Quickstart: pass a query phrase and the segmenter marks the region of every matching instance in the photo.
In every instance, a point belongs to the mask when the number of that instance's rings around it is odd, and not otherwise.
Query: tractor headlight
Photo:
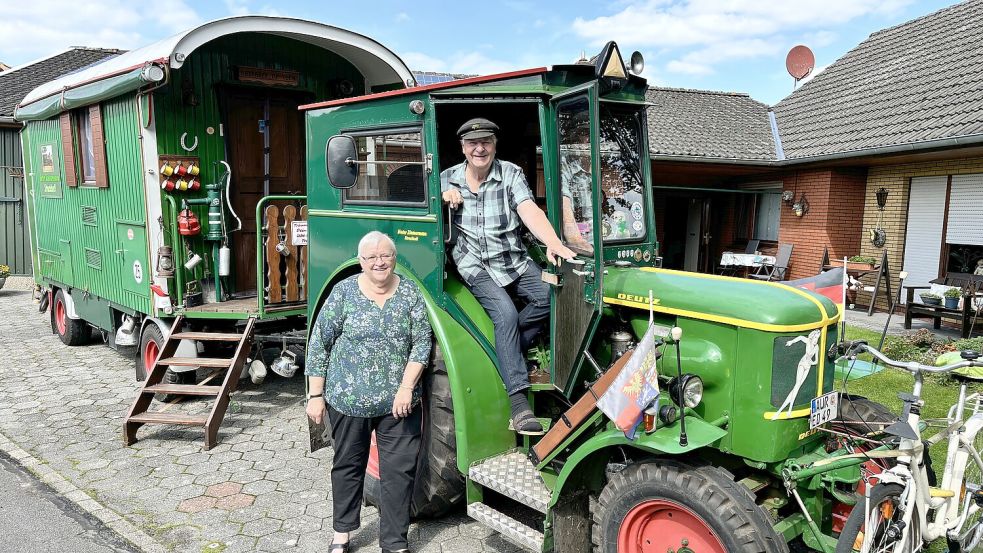
[[[668,384],[668,390],[673,401],[681,407],[696,408],[702,401],[704,388],[702,379],[698,375],[688,373],[671,379]],[[683,405],[679,405],[680,401],[680,394],[681,392]]]

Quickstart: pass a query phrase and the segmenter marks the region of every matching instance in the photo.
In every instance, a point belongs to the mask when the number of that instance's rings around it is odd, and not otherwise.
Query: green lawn
[[[911,392],[914,381],[912,374],[896,369],[886,368],[873,375],[850,381],[846,388],[850,394],[864,396],[883,404],[896,413],[900,413],[902,403],[898,398],[898,392]],[[950,406],[954,404],[958,396],[959,386],[949,379],[932,376],[926,376],[921,396],[925,403],[922,413],[922,419],[939,418],[946,416]],[[879,332],[848,326],[846,337],[850,340],[864,339],[876,347],[880,338]],[[943,442],[934,446],[929,452],[937,475],[941,480],[945,459],[947,443]],[[933,553],[941,553],[947,550],[944,538],[933,543],[929,551]],[[936,429],[928,429],[927,436],[935,433]],[[898,339],[889,336],[888,341]],[[837,386],[841,386],[843,382],[837,382]]]

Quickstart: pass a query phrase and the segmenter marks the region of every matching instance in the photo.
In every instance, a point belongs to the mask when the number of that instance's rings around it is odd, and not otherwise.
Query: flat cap
[[[460,139],[476,139],[496,135],[499,130],[499,126],[485,118],[475,118],[466,122],[458,129],[457,133]]]

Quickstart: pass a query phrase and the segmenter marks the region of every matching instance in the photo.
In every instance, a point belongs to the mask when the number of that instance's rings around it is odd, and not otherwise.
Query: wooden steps
[[[124,421],[123,430],[123,440],[126,445],[131,445],[137,441],[136,434],[138,429],[145,424],[165,424],[189,426],[203,426],[205,430],[205,450],[209,449],[216,445],[217,433],[228,407],[231,393],[235,391],[247,356],[251,348],[256,318],[248,318],[243,334],[181,331],[184,320],[184,316],[178,316],[175,320],[157,358]],[[168,412],[166,407],[160,411],[148,411],[157,393],[170,397],[181,396],[214,397],[214,402],[206,415],[192,415]],[[237,342],[234,355],[230,358],[174,357],[181,340],[224,342]],[[203,384],[194,385],[163,383],[168,367],[198,367],[215,369],[214,375],[221,376],[221,384],[216,386]]]

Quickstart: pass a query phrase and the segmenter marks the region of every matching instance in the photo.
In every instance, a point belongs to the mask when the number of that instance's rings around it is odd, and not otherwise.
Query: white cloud
[[[253,7],[251,0],[223,0],[230,15],[236,16],[247,15],[283,16],[283,14],[270,4],[265,4],[257,8]]]
[[[516,66],[514,62],[493,59],[480,52],[472,51],[459,51],[442,58],[438,58],[419,52],[410,52],[402,53],[401,57],[410,69],[418,71],[430,71],[451,73],[485,75],[515,70]]]
[[[405,12],[401,12],[395,15],[395,21],[399,23],[411,21],[411,17]]]
[[[94,0],[83,2],[68,0],[44,0],[39,2],[10,3],[4,7],[4,17],[0,19],[0,52],[16,65],[42,58],[74,46],[133,49],[201,23],[199,14],[183,0],[161,0],[152,5],[119,0]],[[145,37],[144,30],[153,28],[155,32],[152,40]]]
[[[616,37],[621,45],[642,48],[664,48],[670,52],[666,70],[691,74],[708,74],[713,72],[713,66],[727,60],[751,58],[783,54],[787,47],[787,35],[803,36],[807,44],[817,47],[828,45],[836,39],[836,35],[827,29],[864,16],[894,14],[913,0],[804,0],[774,3],[757,0],[637,0],[621,3],[616,13],[591,19],[579,17],[572,22],[572,31],[596,48]]]

